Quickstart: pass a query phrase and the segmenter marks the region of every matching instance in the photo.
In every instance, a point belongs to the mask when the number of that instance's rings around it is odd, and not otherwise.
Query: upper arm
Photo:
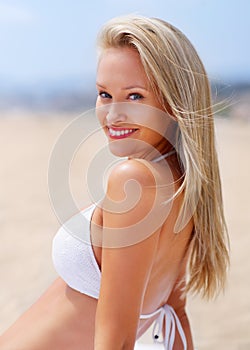
[[[102,277],[100,295],[97,311],[97,327],[102,325],[103,331],[112,332],[112,327],[119,327],[119,331],[135,335],[143,298],[156,249],[161,226],[159,222],[163,219],[163,212],[159,207],[156,182],[153,172],[145,165],[136,161],[127,161],[114,169],[109,177],[106,197],[103,203],[103,236],[102,259]]]

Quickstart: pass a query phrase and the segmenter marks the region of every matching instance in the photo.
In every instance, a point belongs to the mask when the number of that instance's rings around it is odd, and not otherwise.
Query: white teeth
[[[135,130],[131,129],[126,129],[117,131],[111,128],[109,128],[109,132],[111,136],[123,136],[133,132]]]

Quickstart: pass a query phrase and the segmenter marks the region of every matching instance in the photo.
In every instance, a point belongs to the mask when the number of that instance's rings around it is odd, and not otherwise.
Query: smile
[[[133,133],[139,129],[122,128],[110,128],[112,127],[108,128],[108,132],[110,137],[113,138],[117,139],[124,138],[129,136]]]

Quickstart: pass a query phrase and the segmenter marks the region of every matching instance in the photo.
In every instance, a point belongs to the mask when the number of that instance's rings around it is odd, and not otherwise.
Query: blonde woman
[[[101,30],[98,43],[99,53],[97,72],[97,96],[96,112],[109,144],[110,152],[123,159],[110,170],[105,197],[79,213],[85,218],[86,224],[78,227],[85,238],[72,234],[62,226],[53,241],[53,261],[60,276],[39,300],[0,338],[0,350],[11,350],[70,350],[133,350],[137,339],[153,324],[153,337],[155,342],[163,342],[165,349],[193,349],[191,332],[185,308],[187,292],[199,293],[209,299],[223,288],[229,259],[228,255],[226,226],[224,220],[220,178],[214,140],[214,128],[208,79],[202,63],[190,42],[178,29],[160,19],[135,16],[126,16],[111,20]]]

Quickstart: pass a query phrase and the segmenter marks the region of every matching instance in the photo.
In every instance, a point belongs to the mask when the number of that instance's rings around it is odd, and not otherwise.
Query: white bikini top
[[[101,272],[95,258],[91,243],[90,230],[90,223],[95,206],[94,204],[69,219],[58,231],[53,240],[52,251],[52,257],[55,268],[58,273],[67,284],[72,288],[80,292],[88,295],[96,299],[99,298],[101,276]]]
[[[52,247],[52,257],[55,269],[60,276],[69,286],[75,290],[97,299],[99,298],[101,279],[101,273],[95,257],[91,243],[90,226],[93,213],[96,206],[94,204],[89,207],[79,212],[63,224],[54,237]],[[180,322],[173,308],[166,304],[151,314],[141,315],[139,319],[148,319],[158,314],[159,315],[155,322],[153,330],[153,336],[154,342],[164,344],[165,350],[172,350],[175,337],[175,327],[177,326],[178,331],[183,343],[183,349],[186,350],[187,346],[185,335]],[[160,335],[162,332],[164,323],[165,325],[165,339],[160,340]]]

